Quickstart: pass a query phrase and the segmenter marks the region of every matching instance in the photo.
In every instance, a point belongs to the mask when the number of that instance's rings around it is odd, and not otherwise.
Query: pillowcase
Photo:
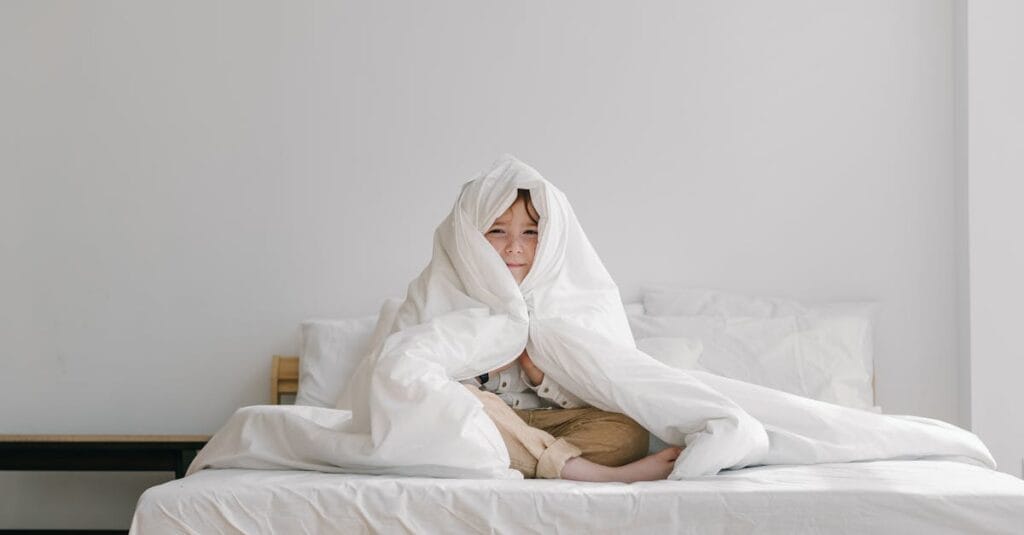
[[[636,340],[653,337],[679,337],[696,338],[703,342],[703,351],[697,363],[710,372],[820,400],[860,409],[873,409],[872,368],[873,354],[872,325],[875,303],[834,303],[822,305],[806,305],[786,299],[751,297],[713,290],[696,289],[692,290],[657,290],[646,293],[643,300],[647,315],[631,315],[629,319]]]
[[[341,392],[342,387],[363,357],[369,352],[371,339],[377,320],[377,315],[337,320],[321,319],[311,319],[300,323],[299,382],[295,405],[302,405],[333,408]]]
[[[375,330],[381,316],[393,317],[402,301],[401,299],[389,299],[383,304],[380,314],[348,319],[312,319],[300,322],[299,381],[295,404],[300,405],[334,408],[337,400],[356,367],[371,350],[371,345],[377,334]],[[385,325],[391,325],[389,320]]]
[[[753,296],[711,289],[672,289],[660,288],[646,290],[642,300],[645,314],[657,316],[686,315],[705,316],[770,318],[792,316],[800,317],[813,316],[844,317],[857,318],[862,324],[862,343],[853,345],[850,349],[857,348],[868,376],[873,378],[873,325],[878,305],[874,302],[864,301],[834,302],[809,305],[790,299]]]

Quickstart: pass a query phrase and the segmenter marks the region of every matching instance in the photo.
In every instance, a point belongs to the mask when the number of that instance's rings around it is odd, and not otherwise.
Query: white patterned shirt
[[[527,376],[517,362],[508,368],[496,373],[490,373],[487,382],[482,384],[476,377],[462,382],[495,393],[513,409],[570,408],[577,408],[590,406],[583,401],[557,384],[546,373],[540,384],[535,386],[531,385]]]

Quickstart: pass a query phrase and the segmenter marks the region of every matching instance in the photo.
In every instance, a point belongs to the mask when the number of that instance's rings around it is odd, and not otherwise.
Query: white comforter
[[[669,368],[635,348],[617,288],[584,233],[563,193],[522,162],[506,155],[489,172],[465,184],[449,216],[436,228],[432,261],[409,286],[406,299],[395,314],[382,314],[371,350],[340,397],[337,408],[253,406],[238,410],[193,461],[188,473],[207,468],[304,469],[337,472],[453,477],[516,477],[500,435],[476,398],[457,381],[500,367],[518,356],[525,347],[537,365],[558,383],[596,407],[629,415],[666,443],[686,446],[669,478],[680,479],[715,474],[721,470],[760,464],[803,464],[901,458],[949,457],[994,467],[992,456],[974,434],[932,419],[881,415],[827,404],[712,375]],[[540,218],[539,240],[532,268],[520,286],[482,234],[513,201],[518,188],[529,189]]]

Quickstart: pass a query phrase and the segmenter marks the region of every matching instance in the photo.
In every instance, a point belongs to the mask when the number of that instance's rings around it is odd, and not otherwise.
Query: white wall
[[[2,227],[0,433],[212,433],[237,406],[267,401],[269,355],[297,351],[296,326],[303,317],[366,314],[385,296],[399,295],[428,260],[432,231],[449,209],[460,184],[507,150],[531,163],[568,194],[582,223],[628,299],[647,281],[712,286],[809,299],[868,298],[883,303],[877,335],[878,401],[889,411],[960,421],[958,386],[953,21],[951,2],[885,1],[664,2],[444,2],[248,3],[29,2],[0,4],[0,162]],[[60,527],[46,509],[16,508],[0,498],[0,526]],[[132,504],[79,502],[109,512],[86,527],[126,527]],[[47,496],[39,474],[0,474],[0,495],[10,495],[19,484]],[[115,475],[62,475],[103,484]],[[140,490],[153,481],[122,477]]]
[[[970,374],[971,366],[970,343],[970,257],[969,242],[968,127],[967,32],[967,0],[953,0],[954,16],[953,44],[954,62],[954,104],[955,142],[954,146],[955,226],[956,298],[955,302],[959,360],[958,365],[958,386],[959,424],[969,428],[971,424],[971,393]]]
[[[1024,406],[1024,350],[1017,339],[1024,317],[1020,308],[1024,300],[1024,238],[1024,213],[1021,209],[1024,187],[1024,105],[1020,97],[1024,92],[1024,36],[1020,31],[1020,21],[1024,19],[1024,3],[1008,0],[967,1],[967,22],[969,139],[968,144],[970,237],[971,420],[974,431],[986,442],[1003,471],[1021,476],[1024,462],[1024,423],[1019,412]]]

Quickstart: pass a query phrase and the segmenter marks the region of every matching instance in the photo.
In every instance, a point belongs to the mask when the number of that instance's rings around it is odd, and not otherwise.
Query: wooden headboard
[[[298,390],[299,370],[299,356],[290,356],[274,355],[272,361],[271,384],[271,404],[281,404],[281,395],[296,395]]]

